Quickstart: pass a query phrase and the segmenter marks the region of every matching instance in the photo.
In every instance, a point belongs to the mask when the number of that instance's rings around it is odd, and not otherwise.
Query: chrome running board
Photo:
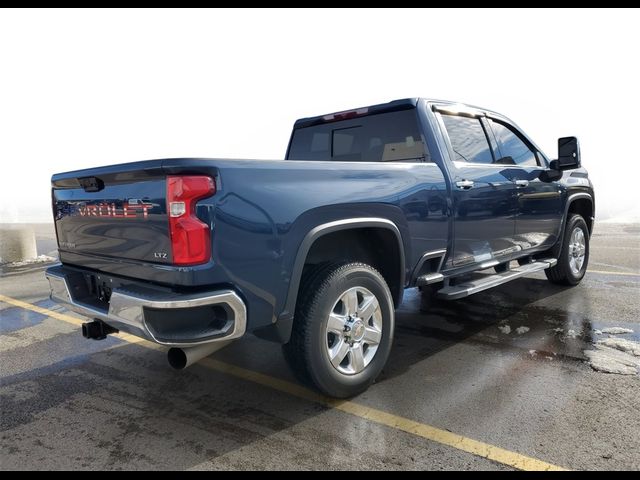
[[[557,264],[557,259],[553,258],[549,258],[535,261],[509,270],[505,272],[488,275],[483,278],[471,280],[460,284],[447,286],[437,291],[437,298],[448,300],[453,300],[465,297],[496,286],[503,284],[520,277],[552,267]]]

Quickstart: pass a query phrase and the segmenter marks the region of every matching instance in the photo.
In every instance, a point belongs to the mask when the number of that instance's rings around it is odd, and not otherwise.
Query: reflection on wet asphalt
[[[427,313],[419,313],[420,295],[417,290],[409,291],[397,319],[399,334],[421,335],[447,342],[473,342],[490,345],[497,349],[508,349],[537,358],[560,357],[570,360],[584,360],[582,351],[594,341],[592,321],[577,311],[535,303],[540,300],[563,292],[563,288],[551,285],[546,280],[526,278],[512,282],[508,285],[453,302],[434,299]],[[510,328],[501,330],[505,325]],[[531,354],[534,349],[537,355]]]

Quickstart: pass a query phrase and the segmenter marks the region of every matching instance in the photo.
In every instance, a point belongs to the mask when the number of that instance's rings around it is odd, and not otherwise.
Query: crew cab
[[[47,269],[52,299],[91,319],[82,327],[86,338],[100,339],[120,330],[169,347],[169,362],[181,369],[249,332],[283,344],[284,354],[295,373],[327,395],[347,398],[365,390],[381,372],[392,350],[395,313],[405,289],[418,287],[426,294],[453,301],[544,269],[549,281],[576,286],[586,273],[595,208],[594,191],[586,170],[581,167],[579,144],[575,136],[559,138],[557,158],[552,160],[513,122],[497,112],[452,102],[415,98],[296,120],[284,160],[179,158],[143,161],[56,174],[52,178],[53,211],[61,263]]]

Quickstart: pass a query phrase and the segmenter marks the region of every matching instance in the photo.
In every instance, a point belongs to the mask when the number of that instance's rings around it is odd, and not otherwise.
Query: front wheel
[[[589,231],[586,223],[582,216],[573,213],[568,219],[558,260],[555,266],[545,270],[546,275],[549,281],[553,283],[567,285],[577,285],[581,281],[585,274],[587,269],[589,257]]]
[[[389,289],[382,275],[369,265],[357,263],[322,266],[320,271],[308,276],[301,289],[298,299],[291,339],[284,347],[285,356],[294,371],[311,382],[323,393],[336,398],[347,398],[366,390],[379,374],[387,361],[392,346],[394,327],[394,306]]]

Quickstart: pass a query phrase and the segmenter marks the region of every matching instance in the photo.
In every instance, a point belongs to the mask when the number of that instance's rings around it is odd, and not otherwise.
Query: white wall
[[[487,107],[502,112],[520,124],[550,156],[555,156],[557,136],[579,135],[585,166],[589,169],[597,189],[598,217],[640,220],[636,183],[640,174],[638,140],[640,16],[637,11],[545,10],[521,11],[409,11],[229,11],[3,10],[0,14],[0,221],[49,221],[49,180],[52,173],[85,167],[152,158],[186,156],[282,158],[294,119],[413,95],[457,100]]]

